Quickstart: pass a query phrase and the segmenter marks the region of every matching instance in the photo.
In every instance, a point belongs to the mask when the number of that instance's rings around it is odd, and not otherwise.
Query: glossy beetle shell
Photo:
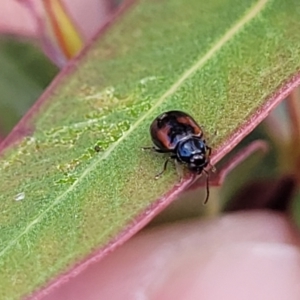
[[[196,136],[201,138],[203,134],[201,128],[191,116],[181,111],[170,111],[162,114],[157,117],[152,123],[150,127],[150,132],[152,139],[153,143],[160,149],[165,150],[174,150],[179,142],[180,141],[191,136]]]
[[[175,161],[186,164],[189,170],[200,175],[203,171],[206,175],[206,198],[204,202],[205,204],[208,200],[209,196],[209,172],[205,169],[210,163],[211,148],[206,143],[203,137],[203,133],[201,128],[191,116],[181,111],[168,111],[158,116],[152,123],[150,127],[150,134],[155,147],[145,147],[142,149],[149,149],[157,152],[170,154],[169,158],[165,161],[163,170],[154,177],[156,178],[160,177],[166,169],[168,163],[171,159],[175,159]]]
[[[181,111],[168,111],[158,116],[152,123],[150,127],[150,132],[154,145],[156,146],[155,151],[165,153],[171,153],[170,157],[182,163],[186,164],[189,169],[194,172],[200,174],[209,163],[211,148],[208,146],[203,138],[203,133],[201,128],[191,116]]]

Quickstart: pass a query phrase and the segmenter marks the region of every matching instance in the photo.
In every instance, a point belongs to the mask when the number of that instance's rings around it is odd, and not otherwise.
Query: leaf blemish
[[[18,193],[15,197],[14,200],[16,201],[20,201],[25,199],[25,193],[24,192],[20,192],[22,193]]]

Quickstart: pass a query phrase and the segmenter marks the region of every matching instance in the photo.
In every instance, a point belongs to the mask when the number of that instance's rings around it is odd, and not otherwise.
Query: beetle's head
[[[202,170],[207,166],[209,162],[209,158],[207,153],[208,149],[204,140],[200,138],[196,137],[192,137],[182,142],[178,147],[177,152],[177,156],[179,160],[187,165],[188,169],[192,171],[192,172],[201,173]]]

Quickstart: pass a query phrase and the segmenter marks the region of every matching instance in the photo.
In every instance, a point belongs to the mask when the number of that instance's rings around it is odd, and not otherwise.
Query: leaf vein
[[[271,0],[259,0],[246,12],[244,16],[235,23],[207,52],[204,56],[200,57],[194,64],[181,75],[178,79],[157,101],[148,111],[116,142],[97,160],[86,169],[82,174],[68,189],[55,199],[50,206],[37,217],[17,236],[0,252],[0,257],[2,256],[26,234],[28,233],[33,226],[40,222],[41,219],[57,204],[68,194],[73,191],[78,184],[103,160],[109,156],[120,143],[124,139],[134,131],[140,124],[144,120],[168,97],[175,93],[186,80],[198,70],[219,50],[250,21],[259,15],[259,14],[266,6],[266,4]]]

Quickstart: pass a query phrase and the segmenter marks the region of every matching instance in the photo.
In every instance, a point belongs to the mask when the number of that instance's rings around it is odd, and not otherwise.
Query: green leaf
[[[121,17],[76,61],[63,72],[27,116],[15,129],[7,141],[13,141],[23,129],[36,128],[31,137],[24,138],[5,150],[0,165],[1,186],[0,191],[0,299],[17,299],[39,288],[87,257],[91,252],[105,247],[109,242],[118,237],[142,215],[153,202],[172,189],[177,180],[176,171],[170,167],[160,180],[155,180],[154,176],[161,168],[165,158],[157,154],[142,152],[140,148],[151,144],[148,127],[153,118],[165,110],[178,109],[191,113],[205,128],[208,136],[218,133],[211,144],[215,150],[233,136],[234,132],[250,123],[254,114],[263,106],[286,81],[298,72],[300,65],[299,29],[300,21],[300,6],[293,0],[261,0],[257,1],[217,0],[206,2],[195,0],[142,1]],[[96,144],[102,149],[99,153],[93,151]]]

